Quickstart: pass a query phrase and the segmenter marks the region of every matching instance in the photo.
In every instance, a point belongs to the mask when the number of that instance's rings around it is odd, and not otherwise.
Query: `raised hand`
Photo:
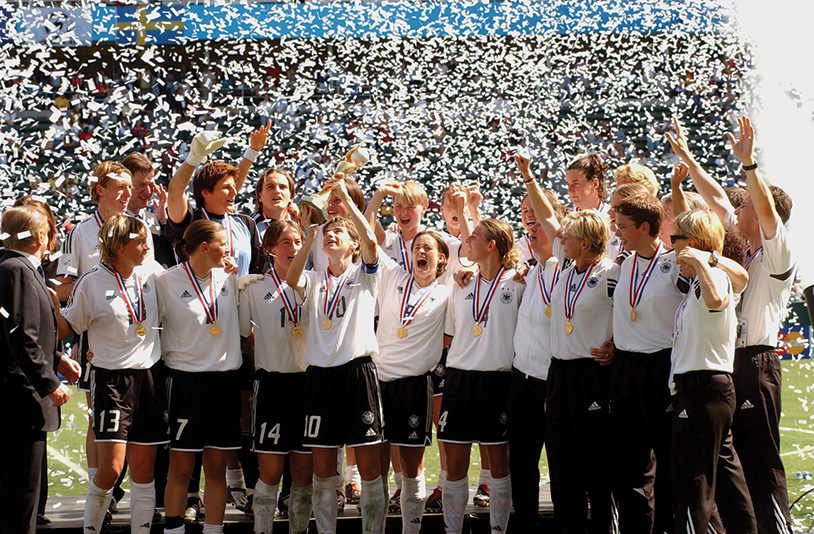
[[[191,143],[189,155],[186,160],[187,163],[195,167],[204,162],[207,156],[225,144],[227,139],[222,138],[222,132],[208,130],[197,133]]]
[[[738,119],[738,123],[740,131],[740,135],[737,141],[731,132],[726,133],[732,148],[733,154],[744,164],[749,165],[753,163],[754,130],[748,117],[743,117]]]

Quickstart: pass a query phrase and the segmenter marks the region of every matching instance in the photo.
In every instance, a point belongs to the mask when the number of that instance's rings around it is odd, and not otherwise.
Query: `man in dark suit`
[[[48,218],[43,210],[35,206],[9,208],[2,216],[2,238],[6,250],[0,261],[0,497],[4,510],[0,525],[0,533],[35,533],[36,512],[41,480],[46,432],[56,430],[60,423],[59,407],[70,399],[71,391],[56,377],[59,371],[72,383],[79,375],[79,365],[63,356],[60,350],[53,300],[46,287],[40,261],[50,245]]]

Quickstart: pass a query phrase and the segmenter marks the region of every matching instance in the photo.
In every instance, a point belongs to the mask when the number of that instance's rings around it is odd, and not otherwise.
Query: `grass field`
[[[797,530],[809,530],[814,522],[814,490],[803,497],[804,493],[814,488],[814,480],[810,478],[801,480],[796,477],[797,472],[814,472],[814,360],[783,361],[783,417],[781,421],[782,442],[781,449],[787,473],[790,502],[801,499],[792,512]],[[53,496],[84,495],[87,489],[86,466],[84,459],[85,439],[87,426],[85,397],[83,392],[74,392],[72,399],[64,408],[62,429],[49,438],[49,494]],[[433,445],[426,453],[427,488],[432,488],[436,484],[440,467],[437,446]],[[470,483],[476,483],[480,466],[480,459],[477,447],[473,447]],[[544,457],[540,464],[544,479],[547,480],[547,465]]]

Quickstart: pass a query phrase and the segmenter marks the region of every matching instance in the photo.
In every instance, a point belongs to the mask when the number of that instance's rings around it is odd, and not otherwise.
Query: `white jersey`
[[[210,276],[204,279],[195,278],[205,295],[206,303],[211,301],[209,288],[211,277],[218,310],[215,324],[220,328],[219,336],[211,333],[212,324],[208,322],[207,312],[196,291],[196,287],[190,279],[184,265],[180,263],[157,277],[160,316],[162,324],[161,339],[164,361],[169,368],[189,372],[228,371],[238,369],[242,362],[239,334],[237,276],[226,274],[223,269],[212,269]]]
[[[448,300],[452,287],[440,283],[421,289],[417,284],[413,284],[406,306],[405,313],[409,315],[418,303],[421,303],[415,315],[405,327],[407,337],[398,338],[397,332],[403,325],[401,314],[403,298],[410,284],[411,275],[389,258],[385,258],[380,265],[382,273],[377,300],[379,308],[379,321],[376,335],[379,351],[374,359],[380,381],[386,382],[401,378],[423,375],[434,368],[440,360],[443,346],[444,322]]]
[[[767,345],[774,348],[777,344],[777,338],[781,323],[785,320],[789,298],[794,279],[795,259],[790,248],[788,230],[782,223],[778,223],[775,237],[770,240],[762,236],[762,247],[755,252],[748,263],[749,282],[743,294],[740,310],[740,336],[737,341],[737,347],[746,346]]]
[[[680,269],[675,263],[675,252],[671,251],[652,258],[643,258],[634,253],[627,257],[622,264],[619,273],[619,278],[614,291],[613,310],[613,336],[616,347],[625,351],[641,353],[654,353],[672,346],[675,312],[685,296],[678,288]],[[641,286],[643,277],[647,274],[649,266],[650,270],[645,285]],[[630,303],[635,297],[638,301],[633,309]],[[631,313],[635,309],[635,322],[631,318]],[[633,290],[631,293],[631,282],[633,282]]]
[[[146,267],[137,267],[130,278],[122,280],[130,303],[146,331],[144,337],[137,334],[138,325],[133,318],[114,271],[103,265],[99,264],[77,279],[68,306],[62,310],[62,314],[75,332],[89,332],[89,348],[93,353],[93,366],[111,370],[128,369],[148,369],[161,358],[161,346],[159,338],[159,318],[156,285],[156,270]],[[141,282],[140,292],[136,284],[137,280]]]
[[[518,251],[519,257],[519,263],[524,263],[528,265],[534,262],[530,261],[532,260],[539,263],[539,259],[532,249],[531,244],[531,240],[528,234],[527,234],[516,240],[514,248]]]
[[[66,276],[79,277],[99,263],[101,258],[99,233],[103,223],[97,212],[75,226],[68,234],[62,245],[62,253],[58,259],[57,276]]]
[[[551,340],[553,357],[565,360],[592,358],[591,349],[601,347],[603,343],[612,339],[613,300],[609,293],[613,283],[609,280],[617,278],[611,272],[619,268],[610,260],[605,257],[583,273],[578,273],[574,264],[563,270],[553,292],[552,301]],[[570,321],[566,316],[566,302],[569,304]],[[566,324],[571,323],[571,333],[566,333]],[[570,310],[573,301],[573,313]]]
[[[677,310],[675,318],[674,344],[672,352],[671,384],[672,376],[698,370],[709,370],[733,373],[734,355],[734,346],[737,324],[732,286],[726,273],[719,268],[711,269],[714,284],[719,294],[728,295],[728,302],[722,310],[710,310],[702,298],[698,280],[693,278],[689,291]]]
[[[146,257],[150,260],[154,260],[155,256],[153,234],[160,235],[161,233],[161,227],[155,214],[143,209],[139,213],[135,213],[129,210],[126,211],[126,214],[135,218],[136,218],[142,222],[147,230],[146,237],[149,250]]]
[[[378,351],[374,328],[374,317],[377,292],[381,275],[379,265],[369,267],[360,261],[355,264],[350,265],[340,277],[330,276],[327,272],[307,271],[302,274],[301,283],[305,285],[305,296],[302,308],[311,326],[308,333],[305,364],[323,367],[337,367],[361,356],[374,356]],[[325,313],[326,293],[329,306],[332,299],[335,306],[332,315]],[[323,325],[330,315],[330,328],[325,329]],[[326,285],[326,274],[331,283]]]
[[[413,240],[402,240],[399,232],[394,232],[388,229],[385,233],[385,238],[380,248],[383,253],[390,258],[404,270],[411,271],[412,265],[412,246]],[[438,232],[446,244],[449,251],[449,255],[444,273],[438,279],[438,283],[446,285],[452,285],[455,272],[463,267],[460,256],[461,240],[445,232]],[[410,270],[405,266],[410,265]]]
[[[546,301],[550,301],[553,283],[560,273],[558,260],[553,256],[547,260],[546,265],[537,264],[526,275],[526,290],[518,312],[517,325],[514,335],[514,347],[515,353],[513,366],[525,375],[543,380],[547,379],[551,358],[551,319],[546,313],[547,306]],[[542,280],[540,274],[542,270]]]
[[[305,361],[306,339],[304,333],[299,337],[294,336],[294,323],[290,315],[297,314],[298,324],[306,333],[308,329],[308,318],[296,304],[294,292],[283,279],[279,282],[288,299],[285,300],[270,272],[262,280],[249,285],[240,292],[240,302],[239,311],[241,336],[248,337],[254,327],[255,353],[255,367],[271,372],[288,373],[302,372],[306,369]]]
[[[516,271],[511,269],[505,271],[499,280],[488,281],[476,275],[464,288],[454,286],[447,309],[444,334],[454,337],[447,358],[447,367],[465,370],[490,371],[510,371],[514,355],[513,334],[516,327],[519,308],[526,285],[513,280]],[[479,301],[475,303],[479,312],[484,303],[493,284],[498,284],[484,319],[480,323],[481,332],[479,336],[473,335],[473,329],[476,325],[473,310],[476,288],[480,283]]]

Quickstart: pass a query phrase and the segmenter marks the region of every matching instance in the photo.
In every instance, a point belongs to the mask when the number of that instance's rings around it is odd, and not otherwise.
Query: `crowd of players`
[[[479,489],[479,503],[488,503],[492,529],[506,531],[512,507],[516,532],[531,532],[537,517],[540,455],[545,444],[556,518],[565,532],[769,532],[791,532],[785,476],[779,454],[780,370],[774,346],[793,280],[794,263],[785,226],[792,204],[786,193],[762,180],[753,154],[754,130],[746,117],[729,140],[746,176],[745,190],[725,191],[698,163],[678,122],[666,139],[682,162],[674,169],[671,193],[660,199],[654,172],[634,162],[615,169],[612,192],[605,164],[596,153],[573,160],[565,171],[571,210],[535,180],[527,152],[513,156],[527,196],[513,200],[525,230],[519,239],[508,222],[480,216],[483,191],[451,182],[440,200],[447,227],[435,232],[421,224],[430,198],[417,181],[383,181],[368,200],[350,174],[338,174],[323,182],[327,221],[314,209],[293,203],[298,185],[287,171],[268,168],[257,180],[254,214],[247,215],[234,202],[268,136],[268,124],[254,132],[238,166],[209,158],[226,142],[213,130],[196,134],[166,190],[154,183],[155,163],[139,153],[97,165],[89,192],[98,209],[66,235],[56,266],[54,306],[59,337],[73,336],[92,410],[88,441],[89,486],[84,517],[85,532],[101,530],[126,459],[130,466],[132,531],[149,532],[156,504],[156,485],[164,485],[165,533],[179,534],[194,502],[201,465],[206,476],[204,533],[222,532],[226,501],[249,486],[256,533],[270,533],[284,472],[291,473],[286,510],[292,532],[304,532],[313,513],[319,532],[336,532],[338,467],[346,445],[361,480],[351,482],[345,498],[359,500],[364,532],[382,532],[388,506],[399,506],[405,533],[418,533],[428,501],[442,509],[447,533],[462,532],[471,444],[478,443],[490,472]],[[53,245],[54,223],[47,204],[32,200],[3,214],[4,261],[0,262],[0,284],[8,256],[19,249],[39,261]],[[436,424],[443,471],[429,499],[423,472],[424,449]],[[27,369],[16,358],[14,314],[4,314],[2,335],[12,357],[4,366],[24,377]],[[377,219],[387,197],[391,197],[395,222],[385,230]],[[386,483],[391,463],[401,473],[395,497]],[[156,470],[156,456],[169,445],[169,471]],[[15,310],[11,294],[3,285],[3,310]],[[60,388],[53,405],[65,402],[70,394]],[[699,194],[681,189],[688,176]]]

